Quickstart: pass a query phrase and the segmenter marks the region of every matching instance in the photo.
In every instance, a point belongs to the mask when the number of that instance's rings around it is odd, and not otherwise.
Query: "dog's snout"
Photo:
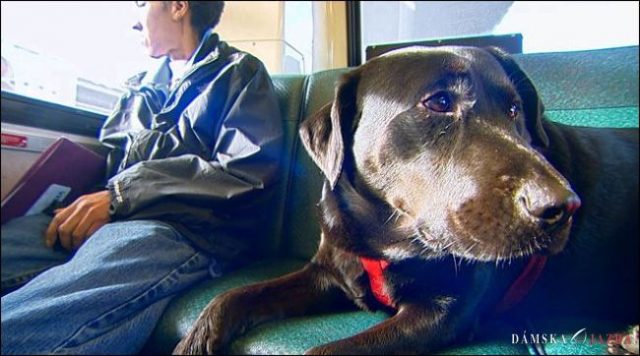
[[[581,202],[578,196],[571,190],[564,187],[551,188],[547,187],[540,187],[536,184],[528,184],[522,189],[518,198],[521,208],[526,214],[540,223],[541,227],[548,231],[552,231],[556,228],[564,225],[580,206]]]

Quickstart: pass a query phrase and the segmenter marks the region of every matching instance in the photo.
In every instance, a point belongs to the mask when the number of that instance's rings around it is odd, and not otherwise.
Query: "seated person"
[[[145,34],[145,44],[151,57],[168,57],[157,70],[140,74],[129,81],[129,88],[105,122],[99,139],[111,149],[107,162],[108,182],[104,190],[82,196],[70,205],[54,212],[53,217],[42,214],[13,219],[2,227],[2,291],[15,290],[2,297],[2,354],[26,354],[59,353],[69,354],[136,353],[140,351],[169,303],[178,293],[209,277],[218,275],[250,258],[250,247],[255,241],[278,166],[282,137],[279,108],[270,78],[262,63],[254,57],[227,45],[213,31],[223,11],[222,1],[139,1],[141,20],[133,28]]]

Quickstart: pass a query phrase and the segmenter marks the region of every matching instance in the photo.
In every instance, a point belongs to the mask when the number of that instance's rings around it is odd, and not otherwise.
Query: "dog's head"
[[[395,243],[384,251],[389,259],[415,256],[416,252],[426,257],[448,253],[478,260],[500,260],[536,253],[555,253],[561,250],[567,241],[572,214],[581,203],[567,181],[538,151],[549,144],[542,123],[542,107],[534,85],[511,57],[496,48],[483,49],[470,47],[440,47],[436,48],[413,48],[396,51],[370,61],[344,76],[337,86],[334,102],[303,123],[300,133],[306,149],[325,175],[332,189],[342,179],[353,180],[391,208],[395,229],[408,231],[405,245]]]

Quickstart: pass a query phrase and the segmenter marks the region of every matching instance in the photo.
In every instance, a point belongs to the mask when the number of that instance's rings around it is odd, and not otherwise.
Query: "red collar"
[[[543,270],[547,260],[547,256],[533,255],[521,273],[506,292],[503,298],[495,309],[495,313],[501,313],[509,309],[524,299],[533,287]]]
[[[535,255],[532,256],[522,272],[509,288],[495,310],[498,314],[505,311],[521,301],[530,291],[539,277],[547,261],[547,257]],[[392,300],[385,288],[385,280],[383,272],[389,265],[389,261],[372,259],[360,256],[360,260],[364,269],[368,274],[370,286],[374,296],[379,302],[388,307],[394,308]]]

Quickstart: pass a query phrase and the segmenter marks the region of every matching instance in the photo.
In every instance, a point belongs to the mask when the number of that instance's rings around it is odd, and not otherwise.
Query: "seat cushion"
[[[538,355],[533,339],[537,339],[548,354],[580,354],[585,355],[606,354],[607,344],[607,336],[612,333],[625,330],[625,325],[608,321],[558,318],[545,319],[535,331],[525,328],[519,328],[504,320],[494,320],[479,327],[472,340],[459,340],[443,348],[436,350],[435,354],[446,355],[479,355],[483,354],[504,355]],[[387,319],[389,315],[383,312],[351,311],[288,319],[264,324],[253,329],[233,343],[230,350],[231,354],[302,354],[309,348],[355,335]],[[585,325],[598,325],[598,330],[588,327],[583,330]],[[522,337],[526,332],[526,340]],[[552,341],[551,334],[555,335]]]
[[[230,352],[236,354],[302,354],[309,348],[351,336],[371,327],[388,318],[387,314],[380,312],[373,313],[355,310],[347,312],[341,312],[287,319],[275,322],[267,323],[249,331],[244,337],[240,338],[233,343]]]
[[[492,354],[535,354],[531,333],[558,335],[558,342],[544,344],[546,351],[556,354],[601,354],[606,352],[606,334],[626,329],[626,325],[604,321],[546,318],[534,322],[536,332],[526,328],[519,328],[504,320],[495,320],[477,330],[473,341],[459,341],[438,351],[439,354],[451,355]],[[235,354],[301,354],[309,348],[351,336],[361,332],[387,319],[390,315],[384,312],[368,312],[357,310],[354,305],[354,310],[293,318],[267,323],[252,329],[245,335],[237,339],[231,346],[230,351]],[[216,296],[230,289],[281,276],[299,269],[305,265],[306,261],[298,259],[281,259],[258,262],[222,277],[204,282],[173,300],[158,324],[144,349],[143,354],[168,354],[188,331],[206,305]],[[586,327],[577,337],[571,340],[575,333]],[[599,339],[601,334],[604,338],[604,342],[591,342]],[[560,335],[565,335],[567,342],[560,341]],[[523,339],[522,333],[526,333],[527,339]]]
[[[160,353],[170,353],[180,340],[187,332],[200,313],[214,297],[230,289],[251,284],[283,275],[303,267],[306,261],[289,259],[262,261],[230,273],[221,277],[203,282],[173,300],[161,318],[144,348],[143,353],[155,354]]]
[[[237,340],[231,347],[232,353],[245,354],[299,354],[308,348],[355,334],[372,326],[389,317],[383,312],[373,313],[354,311],[315,316],[296,318],[265,324],[252,330],[245,336]],[[296,259],[280,259],[259,262],[216,279],[204,282],[173,300],[156,327],[142,353],[147,354],[170,353],[182,337],[186,334],[201,312],[214,297],[230,289],[277,277],[302,268],[307,261]]]

